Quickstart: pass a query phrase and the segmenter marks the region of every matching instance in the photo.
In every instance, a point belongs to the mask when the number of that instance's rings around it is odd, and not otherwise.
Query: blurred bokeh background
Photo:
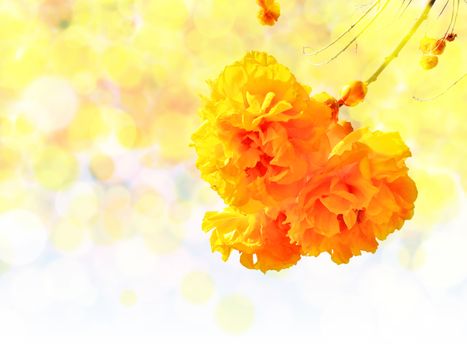
[[[409,2],[394,0],[370,29],[334,61],[320,66],[346,44],[342,41],[315,57],[303,56],[302,47],[321,48],[344,31],[372,5],[366,0],[282,0],[280,21],[273,27],[261,26],[256,17],[256,0],[1,0],[0,5],[0,348],[32,344],[103,344],[185,342],[206,345],[281,342],[348,344],[376,343],[467,342],[467,122],[467,78],[434,100],[467,70],[467,5],[461,1],[456,30],[458,36],[445,50],[436,69],[425,71],[420,66],[419,40],[426,35],[440,38],[448,28],[455,0],[439,15],[446,1],[438,1],[429,18],[396,61],[372,84],[365,103],[342,114],[356,126],[399,132],[412,149],[411,174],[420,188],[414,218],[382,244],[376,253],[356,257],[347,265],[335,266],[327,256],[302,259],[297,266],[281,272],[260,273],[243,268],[234,254],[227,263],[210,251],[209,238],[199,228],[205,211],[224,207],[214,192],[200,180],[189,138],[198,125],[199,96],[208,93],[206,80],[216,77],[224,66],[242,57],[247,50],[266,50],[287,66],[316,93],[326,91],[336,96],[341,87],[353,79],[366,79],[381,64],[422,10],[425,0],[412,1],[405,12],[399,11]]]

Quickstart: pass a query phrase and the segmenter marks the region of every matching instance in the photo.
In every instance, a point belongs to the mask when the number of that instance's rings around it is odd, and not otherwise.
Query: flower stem
[[[390,63],[396,58],[418,29],[423,22],[428,18],[428,15],[436,0],[429,0],[426,5],[421,15],[404,37],[398,45],[390,55],[386,57],[383,63],[372,75],[369,79],[367,79],[365,83],[368,85],[377,80],[379,76]]]

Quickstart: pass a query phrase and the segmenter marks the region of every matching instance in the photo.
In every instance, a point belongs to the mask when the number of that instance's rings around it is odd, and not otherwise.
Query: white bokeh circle
[[[32,212],[20,209],[10,211],[0,214],[0,260],[10,265],[16,266],[30,263],[37,259],[45,248],[48,237],[48,231],[39,217]]]

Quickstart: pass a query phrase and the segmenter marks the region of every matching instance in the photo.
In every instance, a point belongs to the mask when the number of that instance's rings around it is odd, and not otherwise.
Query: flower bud
[[[454,41],[457,36],[457,34],[455,33],[451,33],[446,36],[446,40],[450,42]]]
[[[443,37],[443,39],[437,39],[426,37],[421,40],[419,48],[425,54],[436,55],[440,55],[443,53],[446,46],[446,41]]]
[[[355,81],[343,87],[341,94],[341,98],[340,102],[347,106],[355,106],[363,101],[367,93],[367,84],[361,81]]]
[[[433,38],[425,37],[420,41],[420,44],[419,49],[425,54],[431,54],[433,49],[436,45],[437,40]]]
[[[426,70],[429,70],[437,66],[438,62],[438,57],[433,55],[425,55],[421,57],[420,63],[421,67]]]
[[[440,55],[443,53],[446,46],[446,41],[443,39],[438,39],[432,51],[432,54],[436,55]]]

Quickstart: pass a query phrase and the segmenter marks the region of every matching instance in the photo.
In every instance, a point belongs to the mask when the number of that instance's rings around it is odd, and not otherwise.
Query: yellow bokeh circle
[[[240,334],[245,332],[252,326],[254,318],[254,307],[252,303],[248,298],[241,295],[234,294],[223,298],[216,307],[215,316],[218,325],[224,330],[229,333],[236,334]]]
[[[213,294],[214,290],[214,285],[213,281],[211,277],[208,273],[200,271],[194,271],[187,274],[183,279],[181,285],[181,293],[184,298],[191,303],[196,304],[203,304],[209,301]]]

